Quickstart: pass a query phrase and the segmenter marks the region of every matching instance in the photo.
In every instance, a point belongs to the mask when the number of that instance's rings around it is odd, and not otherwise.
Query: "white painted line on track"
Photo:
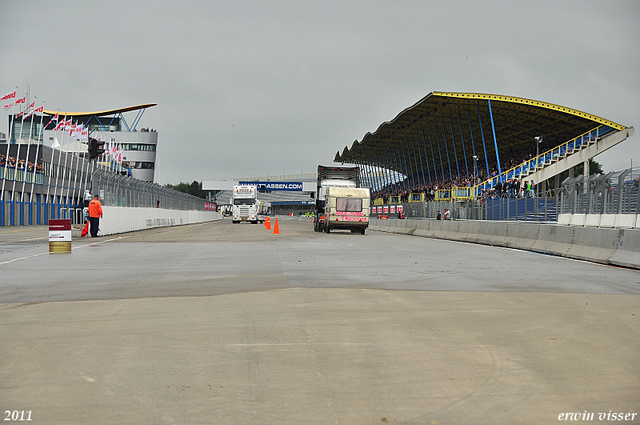
[[[110,239],[97,241],[88,243],[83,245],[72,247],[72,250],[83,248],[88,246],[122,239],[130,237],[131,236],[118,236],[120,237]],[[0,262],[0,266],[14,262],[22,260],[29,259],[41,256],[51,254],[48,252],[44,252],[29,256],[21,257],[9,260],[2,262]]]

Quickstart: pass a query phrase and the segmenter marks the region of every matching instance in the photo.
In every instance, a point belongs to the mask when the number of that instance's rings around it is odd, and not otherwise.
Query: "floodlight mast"
[[[474,178],[473,185],[471,186],[475,187],[477,184],[477,178],[476,174],[477,166],[477,162],[479,158],[477,155],[473,155],[474,165]],[[473,195],[477,195],[477,192],[476,194]]]
[[[539,155],[539,146],[542,142],[543,141],[543,137],[541,136],[538,136],[534,137],[534,139],[537,143],[536,144],[536,169],[538,165],[538,161],[537,159]]]
[[[537,174],[539,162],[539,146],[542,142],[543,141],[543,137],[541,136],[537,136],[533,138],[536,142],[536,165],[535,167],[536,171],[536,175],[539,175]],[[535,187],[536,193],[538,190],[539,180],[539,176],[536,182],[535,183]]]

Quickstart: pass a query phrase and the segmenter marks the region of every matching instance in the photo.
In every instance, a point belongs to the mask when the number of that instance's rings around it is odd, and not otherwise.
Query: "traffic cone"
[[[273,234],[280,234],[279,229],[278,220],[276,216],[275,221],[273,232]]]
[[[270,219],[270,217],[266,217],[265,222],[265,226],[266,230],[271,230]]]

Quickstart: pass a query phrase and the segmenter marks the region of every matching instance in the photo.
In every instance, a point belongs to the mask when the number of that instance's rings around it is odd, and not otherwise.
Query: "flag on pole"
[[[24,110],[18,114],[17,113],[16,118],[21,116],[24,114],[29,112],[34,107],[35,103],[35,101],[34,101]],[[25,118],[29,116],[30,114],[26,116],[25,117]],[[19,103],[18,101],[15,103]]]
[[[0,98],[0,101],[3,101],[11,99],[15,99],[16,97],[16,91],[13,91],[15,92],[5,94],[5,95]]]
[[[21,99],[16,100],[15,103],[17,104],[24,103],[22,104],[26,103],[26,96]]]
[[[55,121],[56,123],[56,125],[53,130],[55,131],[57,126],[57,123],[59,119],[59,115],[57,112],[54,117],[51,119],[49,121],[45,127],[43,128],[46,129],[49,125],[50,124]]]
[[[35,102],[29,107],[31,108],[25,116],[24,118],[26,119],[27,118],[34,114],[36,112],[42,112],[43,110],[44,105],[38,108],[34,109],[33,108]]]
[[[118,144],[116,148],[115,144],[112,152],[112,156],[115,161],[120,164],[122,163],[123,155],[123,148],[121,144]]]

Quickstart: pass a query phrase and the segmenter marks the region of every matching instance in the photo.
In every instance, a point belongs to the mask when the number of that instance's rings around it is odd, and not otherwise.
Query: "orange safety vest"
[[[101,203],[97,200],[95,199],[89,202],[88,211],[90,217],[94,218],[98,218],[103,216],[103,213]]]

